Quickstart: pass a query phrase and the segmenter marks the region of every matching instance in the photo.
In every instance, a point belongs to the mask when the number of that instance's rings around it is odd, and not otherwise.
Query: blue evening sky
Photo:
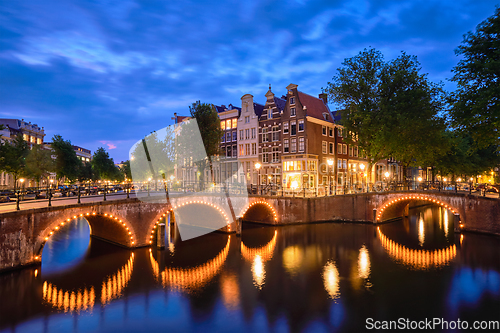
[[[370,46],[381,50],[388,61],[403,51],[416,56],[432,81],[443,81],[448,90],[454,89],[454,84],[447,81],[452,75],[451,69],[459,60],[454,51],[462,40],[462,36],[494,13],[498,0],[484,0],[316,1],[312,0],[266,1],[258,0],[234,1],[43,0],[0,0],[0,118],[23,118],[44,127],[48,142],[54,134],[60,134],[74,144],[94,150],[100,146],[105,147],[116,162],[127,159],[131,145],[152,131],[171,124],[173,113],[188,115],[188,106],[197,100],[208,103],[240,105],[242,94],[254,94],[255,101],[263,104],[269,83],[278,96],[284,94],[289,83],[298,84],[301,91],[317,95],[335,73],[343,60]]]

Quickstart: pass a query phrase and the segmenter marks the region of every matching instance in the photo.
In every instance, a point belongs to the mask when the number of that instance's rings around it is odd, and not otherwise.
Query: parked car
[[[5,195],[0,195],[0,203],[10,202],[11,200],[9,196]]]

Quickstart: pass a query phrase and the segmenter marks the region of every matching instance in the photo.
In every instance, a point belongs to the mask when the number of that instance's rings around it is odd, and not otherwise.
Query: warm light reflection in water
[[[419,215],[418,228],[418,233],[419,245],[422,246],[423,246],[425,239],[424,221],[422,215],[422,214]]]
[[[240,296],[238,280],[236,275],[232,274],[226,274],[228,273],[222,275],[221,280],[221,292],[223,297],[223,301],[226,308],[233,309],[237,308],[240,302]]]
[[[359,277],[367,280],[370,274],[370,261],[369,254],[368,250],[364,244],[359,251],[358,260],[358,273]]]
[[[334,262],[330,261],[325,264],[322,275],[325,289],[328,293],[331,299],[336,299],[340,297],[339,282],[339,273],[337,268]]]
[[[298,246],[288,246],[283,252],[283,266],[291,276],[297,275],[299,271],[302,264],[303,256],[304,258],[302,249]]]
[[[251,267],[254,283],[254,284],[257,288],[262,289],[265,279],[265,275],[266,275],[262,258],[260,255],[256,255],[254,258],[252,265],[252,269]]]
[[[265,245],[261,247],[257,248],[250,248],[246,246],[242,241],[241,244],[241,253],[244,259],[248,261],[253,262],[257,255],[265,262],[270,260],[273,256],[274,251],[276,244],[277,234],[277,230],[275,230],[273,238]]]
[[[410,249],[393,241],[388,238],[377,228],[378,236],[383,246],[391,258],[405,265],[415,269],[426,269],[432,267],[439,267],[448,264],[452,259],[456,257],[456,246],[452,245],[444,249],[430,250],[418,250]]]
[[[448,210],[444,210],[444,229],[445,237],[448,238],[448,232],[449,234],[448,225],[449,221],[448,214]]]
[[[277,230],[275,230],[273,238],[265,245],[261,247],[257,248],[250,248],[246,246],[242,241],[241,244],[241,253],[244,259],[253,263],[251,269],[255,286],[261,290],[263,286],[265,281],[265,270],[264,263],[272,259],[276,244],[277,234]]]
[[[94,286],[86,287],[82,289],[74,290],[65,290],[47,281],[44,281],[42,294],[43,300],[59,310],[64,310],[64,312],[69,312],[87,310],[92,311],[95,303],[95,292]],[[124,289],[130,280],[133,269],[134,256],[133,252],[128,261],[120,270],[103,281],[101,289],[101,304],[104,305],[121,296]]]
[[[65,312],[87,310],[92,311],[95,303],[95,296],[94,287],[79,289],[76,291],[65,291],[46,281],[43,284],[43,295],[42,293],[43,300],[59,310],[63,310]]]
[[[190,268],[176,268],[168,267],[160,273],[158,263],[150,250],[150,260],[156,279],[160,279],[163,288],[168,286],[171,290],[180,290],[188,292],[201,288],[213,278],[221,269],[228,255],[231,237],[229,236],[225,247],[215,258],[201,265]]]
[[[123,290],[126,286],[130,280],[133,270],[134,256],[133,252],[127,263],[116,273],[111,276],[105,281],[102,283],[101,292],[101,303],[104,305],[121,296]]]

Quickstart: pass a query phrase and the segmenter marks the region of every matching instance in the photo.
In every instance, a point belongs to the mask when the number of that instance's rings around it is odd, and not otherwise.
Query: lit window
[[[303,132],[304,130],[304,120],[299,120],[299,126],[298,130],[299,132]]]
[[[233,118],[235,119],[232,119],[232,128],[237,128],[237,118]]]
[[[240,144],[239,147],[239,155],[242,156],[244,155],[244,151],[243,148],[244,150],[243,146],[244,148],[243,144]]]
[[[226,121],[226,129],[231,129],[231,120],[229,119],[227,120]]]
[[[225,130],[226,126],[225,127],[226,123],[225,121],[221,121],[221,129],[224,130]]]

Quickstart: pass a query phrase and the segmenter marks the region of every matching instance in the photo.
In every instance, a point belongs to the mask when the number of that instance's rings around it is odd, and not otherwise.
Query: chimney
[[[326,93],[322,93],[318,95],[320,99],[322,99],[325,105],[328,103],[328,99],[326,98],[328,98]]]

